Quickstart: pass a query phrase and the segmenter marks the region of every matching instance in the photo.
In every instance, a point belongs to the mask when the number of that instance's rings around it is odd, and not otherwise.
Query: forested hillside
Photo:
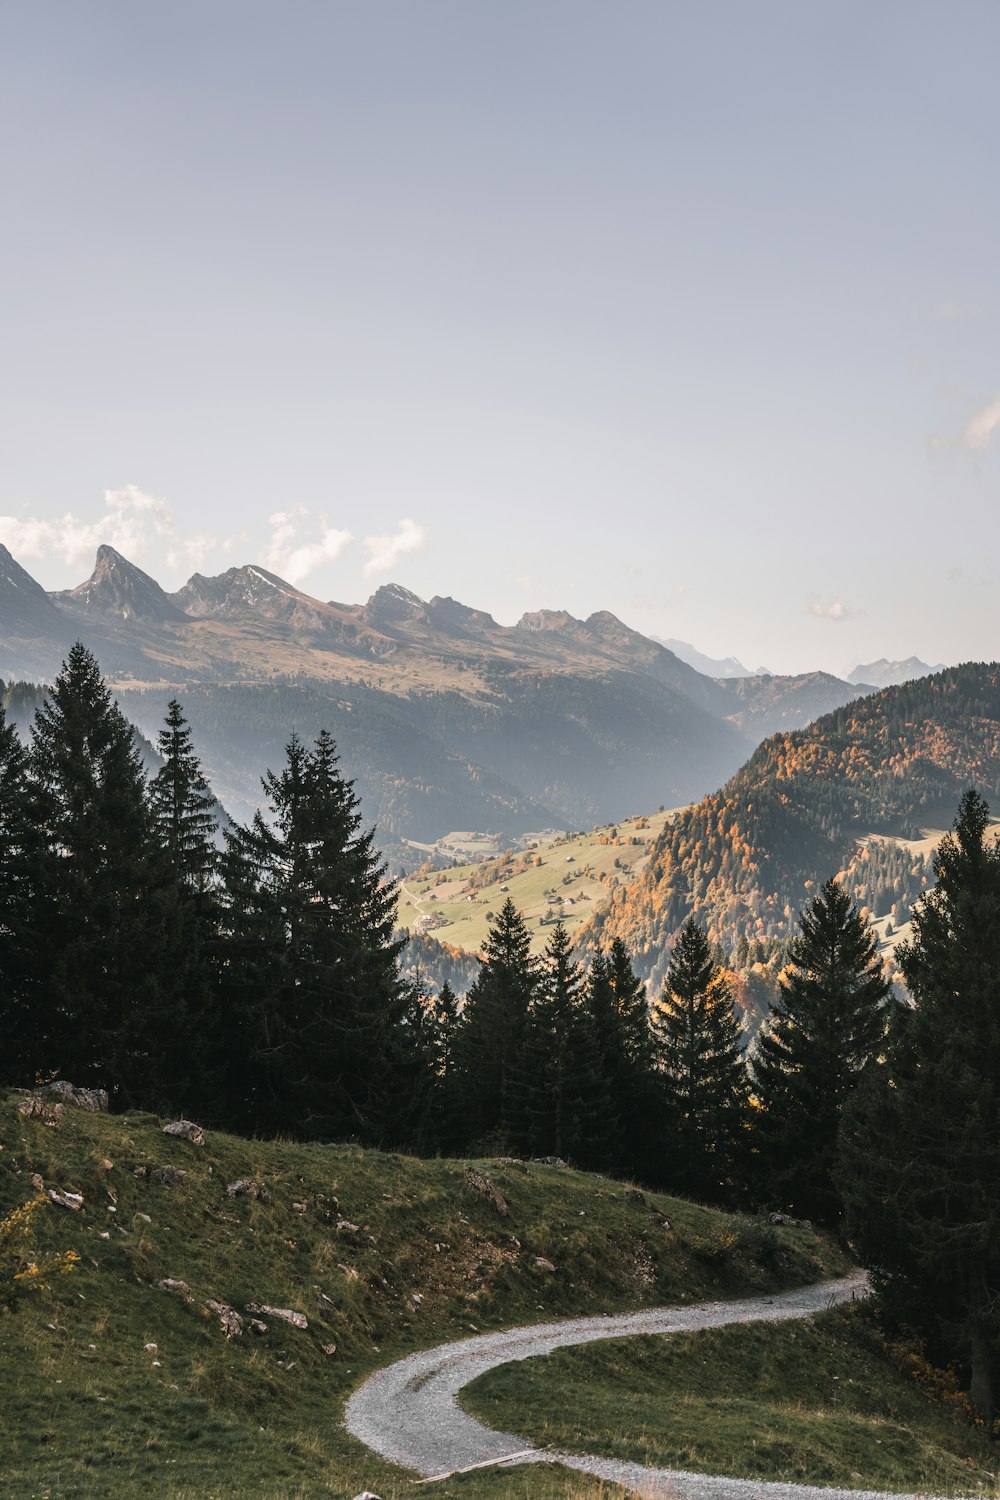
[[[916,838],[924,827],[946,827],[961,789],[974,783],[988,798],[1000,789],[1000,668],[994,663],[965,665],[879,692],[828,714],[807,729],[771,736],[723,788],[680,814],[663,831],[644,875],[627,888],[620,888],[590,926],[588,937],[603,944],[621,936],[645,974],[660,977],[668,944],[687,917],[695,912],[727,953],[746,940],[766,940],[791,934],[801,906],[817,883],[842,870],[856,899],[878,916],[895,909],[901,918],[926,881],[924,858],[875,838],[858,847],[868,835]]]

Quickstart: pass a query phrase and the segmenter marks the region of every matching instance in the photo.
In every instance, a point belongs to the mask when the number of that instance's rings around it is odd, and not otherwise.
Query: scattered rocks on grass
[[[296,1328],[304,1331],[308,1329],[308,1321],[304,1314],[290,1309],[284,1309],[262,1304],[248,1304],[245,1309],[248,1313],[271,1317],[288,1323]]]
[[[183,1279],[165,1278],[158,1281],[158,1287],[172,1292],[178,1292],[185,1295],[190,1295],[190,1287]]]
[[[181,1185],[187,1176],[186,1171],[169,1164],[154,1167],[149,1174],[151,1181],[166,1186],[172,1187]]]
[[[357,1240],[361,1235],[362,1231],[360,1226],[346,1219],[337,1219],[336,1226],[337,1233],[343,1237],[353,1240]]]
[[[270,1202],[270,1195],[265,1185],[256,1180],[246,1179],[240,1179],[227,1185],[227,1195],[234,1198],[243,1196],[266,1203]]]
[[[560,1168],[567,1168],[568,1164],[565,1160],[558,1156],[549,1155],[531,1158],[535,1163]]]
[[[228,1340],[242,1335],[244,1326],[242,1317],[236,1310],[226,1304],[210,1299],[206,1304],[207,1308],[218,1316],[223,1333]]]
[[[528,1164],[522,1159],[510,1157],[500,1157],[496,1159],[495,1164],[500,1167],[517,1170],[528,1176]]]
[[[203,1128],[195,1123],[187,1120],[182,1119],[170,1123],[163,1127],[162,1132],[166,1135],[187,1140],[193,1144],[201,1146],[205,1144],[205,1137]]]
[[[796,1218],[783,1212],[772,1212],[769,1216],[769,1222],[774,1225],[796,1228],[812,1228],[812,1224],[810,1220]]]
[[[82,1208],[84,1200],[82,1194],[68,1191],[62,1192],[55,1189],[49,1189],[49,1198],[58,1205],[73,1211],[78,1211]]]
[[[506,1217],[509,1213],[507,1202],[490,1178],[476,1168],[469,1165],[465,1170],[464,1174],[465,1180],[493,1206],[501,1217]]]
[[[293,1212],[299,1214],[304,1214],[307,1210],[307,1204],[304,1202],[293,1202],[291,1206]]]

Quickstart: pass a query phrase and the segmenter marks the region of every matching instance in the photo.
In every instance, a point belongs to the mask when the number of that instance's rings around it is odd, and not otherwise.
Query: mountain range
[[[845,675],[847,681],[854,684],[863,684],[881,688],[896,685],[945,670],[943,663],[932,666],[915,657],[892,661],[883,657],[871,663],[854,665]]]
[[[859,688],[825,673],[719,679],[698,671],[670,650],[603,611],[580,620],[562,610],[528,612],[512,627],[447,596],[425,601],[396,583],[381,587],[361,606],[312,598],[263,567],[248,563],[211,578],[196,573],[173,594],[110,546],[100,546],[92,574],[75,588],[48,593],[0,545],[0,677],[52,679],[74,638],[94,650],[124,709],[147,737],[154,739],[170,697],[180,697],[217,795],[236,816],[244,818],[259,801],[259,774],[279,762],[292,729],[307,737],[328,726],[338,742],[346,772],[356,778],[367,817],[379,822],[384,838],[428,840],[457,827],[520,832],[547,826],[586,826],[645,808],[687,802],[725,781],[762,739],[776,730],[794,728],[857,696]]]

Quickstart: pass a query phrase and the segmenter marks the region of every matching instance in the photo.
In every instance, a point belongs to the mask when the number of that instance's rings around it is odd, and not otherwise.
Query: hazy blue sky
[[[112,540],[166,583],[260,559],[319,596],[354,602],[391,577],[423,595],[452,594],[511,621],[527,608],[610,609],[638,628],[786,670],[916,652],[931,661],[1000,656],[1000,96],[998,0],[788,1],[405,0],[401,2],[8,0],[0,12],[2,284],[0,539],[49,588],[81,580],[97,540]]]

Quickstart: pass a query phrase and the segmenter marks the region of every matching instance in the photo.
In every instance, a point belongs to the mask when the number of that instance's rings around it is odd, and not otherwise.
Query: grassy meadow
[[[165,1136],[156,1116],[96,1116],[70,1107],[55,1125],[20,1116],[18,1095],[0,1095],[0,1219],[48,1189],[82,1195],[81,1208],[50,1205],[39,1212],[23,1252],[29,1259],[71,1250],[80,1256],[76,1269],[0,1315],[0,1389],[3,1393],[1,1490],[26,1500],[133,1499],[284,1500],[353,1496],[366,1488],[389,1500],[412,1494],[504,1500],[611,1500],[616,1490],[554,1469],[496,1470],[414,1490],[412,1476],[383,1463],[348,1437],[340,1425],[343,1400],[367,1372],[399,1355],[473,1332],[549,1318],[772,1289],[819,1279],[845,1270],[843,1255],[821,1236],[650,1194],[637,1195],[620,1182],[559,1168],[480,1163],[508,1201],[506,1218],[469,1184],[459,1160],[422,1160],[350,1147],[252,1141],[209,1132],[204,1146]],[[266,1332],[252,1332],[248,1303],[305,1314],[306,1330],[260,1313]],[[212,1302],[237,1310],[246,1321],[243,1334],[227,1339]],[[259,1197],[227,1191],[237,1181],[254,1183]]]

